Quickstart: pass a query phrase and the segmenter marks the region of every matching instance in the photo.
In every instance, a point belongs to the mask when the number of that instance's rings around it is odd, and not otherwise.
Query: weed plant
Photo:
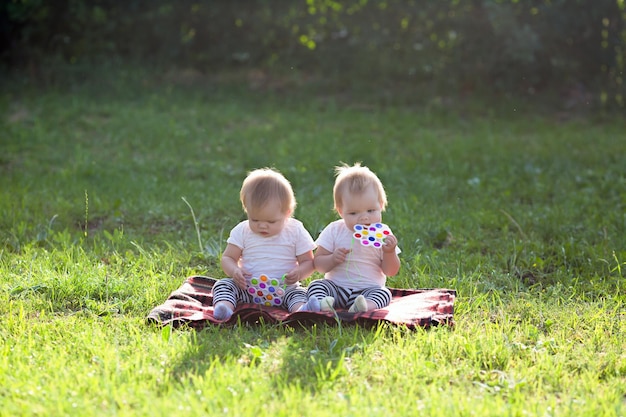
[[[356,97],[331,93],[254,90],[209,82],[192,88],[160,83],[158,77],[132,78],[121,73],[115,82],[77,84],[69,90],[7,87],[0,100],[0,416],[167,416],[178,415],[371,416],[390,415],[505,416],[626,416],[626,322],[624,284],[626,265],[626,122],[620,117],[534,112],[522,103],[447,103],[436,99],[419,106],[394,103],[373,94]],[[237,194],[247,170],[269,165],[281,170],[292,182],[299,203],[295,214],[315,237],[331,219],[333,167],[341,162],[361,161],[378,173],[387,189],[390,205],[383,219],[400,238],[402,269],[388,284],[399,288],[456,288],[455,326],[412,330],[383,325],[372,328],[318,325],[291,328],[264,324],[194,330],[147,325],[145,317],[192,273],[223,278],[218,262],[230,229],[244,217]]]

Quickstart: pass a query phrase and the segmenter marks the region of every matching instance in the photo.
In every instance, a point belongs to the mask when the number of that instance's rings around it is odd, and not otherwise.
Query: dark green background
[[[623,0],[351,0],[341,1],[319,0],[128,0],[6,0],[0,3],[0,53],[4,69],[31,80],[55,83],[60,77],[88,77],[94,70],[129,63],[167,70],[184,68],[188,77],[254,69],[251,82],[267,82],[268,73],[272,75],[274,87],[281,87],[280,75],[295,71],[303,77],[321,77],[333,80],[333,88],[369,88],[410,91],[416,96],[436,91],[465,96],[478,93],[528,95],[547,93],[561,96],[564,107],[586,105],[623,108],[626,89],[623,82],[626,51],[626,13]]]

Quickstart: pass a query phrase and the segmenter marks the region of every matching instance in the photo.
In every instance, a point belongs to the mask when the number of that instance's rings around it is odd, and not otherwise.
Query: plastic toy
[[[286,286],[284,276],[280,278],[271,278],[264,274],[262,274],[258,277],[253,277],[248,280],[248,285],[247,292],[252,295],[254,303],[266,306],[279,306],[282,304]]]
[[[391,229],[386,225],[382,223],[375,223],[370,225],[364,225],[358,224],[354,226],[354,230],[353,237],[359,241],[362,245],[377,248],[381,248],[384,243],[384,240],[387,236],[392,234]]]

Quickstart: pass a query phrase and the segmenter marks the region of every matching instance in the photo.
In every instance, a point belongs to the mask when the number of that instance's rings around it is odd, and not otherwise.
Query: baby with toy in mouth
[[[389,228],[382,223],[382,213],[387,205],[386,193],[378,176],[368,168],[357,163],[352,166],[344,165],[336,167],[336,178],[333,190],[334,208],[341,218],[326,226],[316,241],[317,247],[314,257],[314,265],[316,270],[324,274],[324,279],[313,280],[308,287],[309,302],[314,299],[318,300],[322,311],[328,311],[337,308],[348,308],[352,314],[387,307],[391,301],[392,294],[385,285],[387,277],[396,275],[400,267],[398,241]]]

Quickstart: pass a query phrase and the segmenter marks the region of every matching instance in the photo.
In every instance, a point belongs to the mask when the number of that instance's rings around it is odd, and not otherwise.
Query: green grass
[[[452,416],[626,416],[626,321],[624,287],[626,267],[626,123],[619,117],[596,115],[567,119],[553,112],[530,112],[528,103],[396,103],[375,94],[349,98],[322,92],[253,91],[209,82],[189,89],[161,83],[147,75],[135,85],[122,74],[118,81],[36,91],[29,87],[4,88],[0,103],[0,416],[266,415],[291,416],[447,415]],[[456,327],[412,331],[391,327],[317,326],[293,329],[266,325],[191,330],[146,325],[145,317],[192,273],[223,277],[218,260],[229,230],[243,217],[237,193],[247,170],[274,165],[292,181],[298,200],[297,216],[314,236],[331,220],[333,167],[340,162],[361,161],[378,173],[387,188],[390,205],[383,219],[398,234],[402,251],[401,274],[388,280],[389,286],[419,288],[442,287],[457,289]]]

